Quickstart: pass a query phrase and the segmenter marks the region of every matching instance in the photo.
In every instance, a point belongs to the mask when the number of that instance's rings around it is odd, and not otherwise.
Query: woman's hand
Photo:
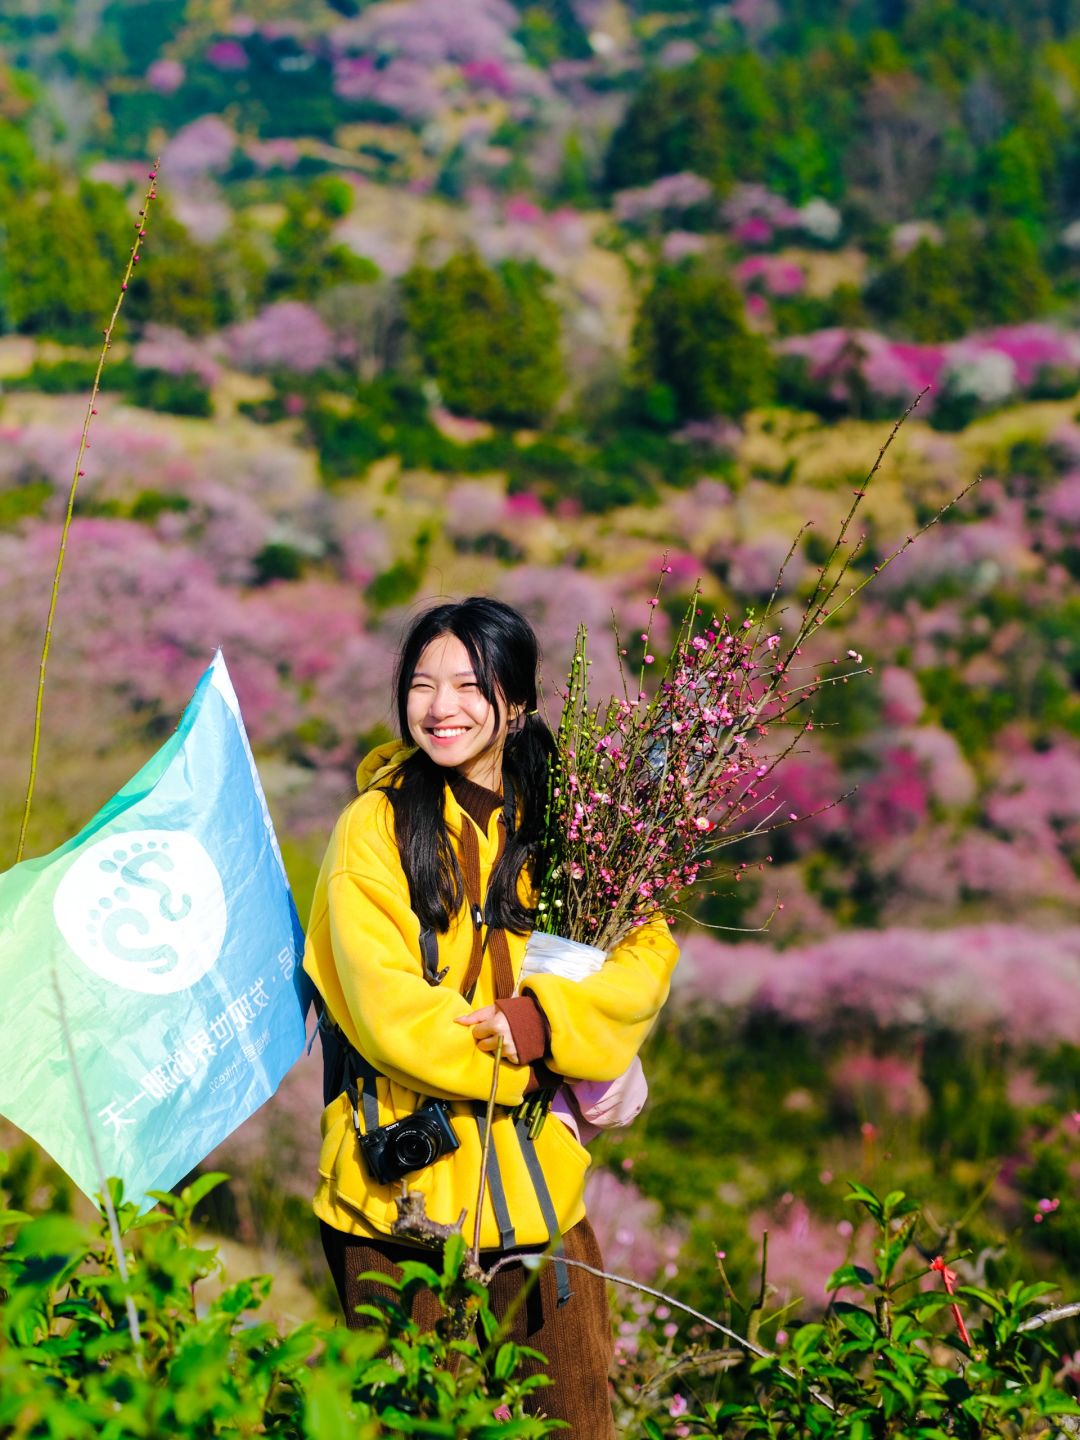
[[[463,1016],[455,1017],[457,1023],[472,1027],[474,1041],[482,1051],[494,1053],[500,1039],[503,1043],[503,1057],[513,1064],[519,1063],[517,1051],[510,1026],[504,1014],[494,1005],[487,1005]]]

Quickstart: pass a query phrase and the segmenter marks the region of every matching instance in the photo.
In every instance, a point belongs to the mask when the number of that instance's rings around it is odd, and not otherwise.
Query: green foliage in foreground
[[[927,1249],[919,1205],[897,1189],[882,1198],[863,1185],[853,1184],[846,1199],[874,1226],[875,1240],[871,1267],[847,1263],[830,1275],[831,1304],[822,1321],[791,1325],[790,1337],[778,1354],[761,1350],[748,1367],[727,1365],[723,1379],[702,1385],[684,1362],[675,1368],[680,1386],[667,1411],[680,1419],[678,1429],[667,1433],[654,1417],[643,1416],[644,1435],[660,1440],[667,1434],[780,1440],[806,1436],[819,1440],[968,1440],[1053,1433],[1046,1421],[1080,1415],[1080,1406],[1060,1382],[1052,1325],[1023,1326],[1047,1310],[1050,1285],[1015,1282],[1005,1291],[960,1284],[947,1269],[948,1291],[940,1274],[934,1248]],[[745,1307],[730,1293],[733,1324],[754,1337],[765,1319],[762,1295]],[[702,1354],[702,1371],[719,1357]]]
[[[95,1230],[66,1216],[0,1210],[0,1434],[7,1440],[169,1440],[270,1435],[285,1440],[376,1440],[383,1436],[475,1437],[479,1440],[533,1440],[555,1432],[555,1423],[522,1415],[522,1400],[545,1379],[517,1380],[520,1348],[501,1341],[482,1286],[462,1276],[463,1240],[448,1244],[440,1272],[420,1263],[408,1263],[396,1297],[364,1332],[304,1324],[285,1334],[256,1314],[271,1288],[268,1275],[222,1285],[215,1298],[205,1303],[199,1286],[220,1270],[214,1251],[196,1246],[191,1227],[193,1208],[222,1177],[207,1174],[175,1196],[161,1194],[160,1208],[140,1218],[132,1204],[117,1205],[129,1272],[127,1284],[120,1278],[106,1224]],[[458,1305],[483,1341],[421,1331],[408,1317],[412,1294],[423,1285],[432,1288],[448,1307]],[[136,1345],[128,1319],[132,1306],[141,1336]]]
[[[273,1436],[280,1440],[376,1440],[394,1435],[438,1440],[539,1440],[560,1430],[559,1423],[525,1415],[524,1404],[545,1378],[517,1379],[520,1361],[536,1354],[502,1340],[483,1287],[464,1273],[465,1242],[457,1235],[428,1263],[409,1262],[394,1293],[361,1333],[307,1322],[286,1333],[257,1316],[272,1283],[267,1275],[226,1284],[214,1251],[194,1243],[192,1211],[223,1177],[206,1174],[141,1218],[113,1184],[129,1277],[120,1278],[107,1223],[87,1227],[68,1216],[0,1208],[0,1434],[7,1440],[104,1440]],[[868,1267],[847,1262],[829,1278],[832,1300],[823,1320],[803,1324],[785,1314],[790,1339],[778,1334],[775,1354],[759,1339],[778,1317],[764,1311],[768,1288],[744,1305],[729,1285],[723,1320],[758,1350],[714,1351],[715,1330],[697,1327],[703,1341],[663,1357],[659,1373],[620,1376],[615,1395],[625,1435],[661,1440],[668,1435],[886,1440],[886,1436],[965,1440],[1044,1433],[1047,1420],[1080,1414],[1061,1377],[1055,1325],[1023,1326],[1047,1305],[1048,1285],[1014,1282],[1005,1290],[962,1284],[950,1295],[929,1263],[938,1248],[916,1204],[898,1190],[882,1198],[864,1186],[852,1185],[848,1199],[877,1235]],[[424,1333],[409,1318],[412,1295],[425,1286],[437,1293],[449,1318]]]

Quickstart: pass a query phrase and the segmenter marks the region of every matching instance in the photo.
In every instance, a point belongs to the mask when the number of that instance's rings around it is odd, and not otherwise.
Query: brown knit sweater
[[[550,1041],[550,1028],[539,1004],[530,993],[519,997],[508,994],[499,996],[495,1003],[509,1023],[519,1063],[534,1065],[547,1055]],[[503,806],[503,794],[477,784],[454,770],[447,774],[447,782],[461,807],[476,823],[479,828],[486,832],[492,813]],[[493,932],[490,942],[493,960],[499,970],[500,951],[505,948],[501,932]],[[530,1090],[548,1082],[548,1077],[534,1071],[534,1078],[530,1082]],[[462,857],[468,863],[469,855]]]

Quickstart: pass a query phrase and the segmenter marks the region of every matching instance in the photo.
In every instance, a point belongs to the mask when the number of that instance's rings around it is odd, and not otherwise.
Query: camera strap
[[[509,1211],[505,1188],[500,1169],[496,1148],[493,1143],[489,1148],[486,1187],[499,1232],[501,1250],[508,1250],[516,1246],[516,1234]],[[485,1142],[486,1130],[486,1103],[478,1101],[475,1105],[474,1112],[482,1151]]]
[[[571,1298],[572,1292],[569,1280],[568,1268],[563,1259],[564,1248],[557,1215],[534,1142],[529,1133],[529,1123],[520,1118],[514,1122],[522,1154],[531,1178],[541,1213],[548,1230],[551,1246],[557,1293],[557,1303],[560,1308]]]
[[[365,1131],[369,1134],[378,1128],[380,1123],[376,1083],[378,1072],[354,1049],[350,1047],[354,1068],[359,1072],[357,1077],[347,1077],[343,1088],[352,1108],[354,1128],[359,1138],[359,1112],[362,1104]],[[357,1078],[361,1080],[361,1086],[357,1086]]]

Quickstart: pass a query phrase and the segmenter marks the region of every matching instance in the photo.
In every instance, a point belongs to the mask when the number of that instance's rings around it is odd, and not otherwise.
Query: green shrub
[[[234,319],[234,304],[225,280],[224,264],[215,251],[195,241],[184,226],[166,210],[153,213],[144,255],[133,274],[125,300],[124,314],[129,323],[139,326],[151,322],[195,335],[204,334]]]
[[[632,339],[632,372],[645,417],[662,424],[718,416],[740,416],[753,407],[767,402],[773,394],[773,364],[767,340],[747,327],[743,298],[728,276],[708,260],[660,267],[640,307]],[[672,403],[657,411],[658,387],[667,387]]]
[[[139,492],[132,503],[129,512],[130,518],[146,523],[151,523],[164,513],[184,513],[190,509],[190,500],[184,495],[162,492],[155,489],[147,489]]]
[[[173,373],[156,369],[135,369],[128,392],[132,403],[144,408],[172,414],[206,418],[213,414],[213,404],[209,388],[198,376],[190,372]]]
[[[427,368],[438,383],[445,405],[458,413],[510,424],[533,425],[550,415],[566,383],[561,354],[559,310],[546,292],[550,277],[536,262],[508,261],[493,269],[474,251],[457,254],[439,268],[417,265],[402,279],[408,323]]]
[[[305,556],[301,551],[285,542],[269,542],[254,556],[255,583],[265,584],[275,580],[295,581],[303,575]]]
[[[0,529],[12,527],[24,519],[35,517],[41,514],[53,492],[53,487],[49,482],[41,480],[18,485],[10,489],[0,490]]]
[[[66,1215],[0,1212],[0,1433],[21,1440],[162,1440],[200,1440],[267,1435],[283,1440],[366,1440],[405,1435],[482,1437],[486,1440],[536,1440],[555,1431],[554,1423],[522,1415],[522,1403],[546,1378],[515,1379],[523,1349],[501,1340],[482,1285],[466,1276],[462,1237],[452,1239],[431,1266],[418,1261],[405,1264],[403,1279],[368,1329],[358,1332],[306,1323],[284,1333],[257,1314],[272,1286],[268,1275],[225,1284],[207,1304],[199,1288],[221,1269],[214,1251],[195,1245],[191,1217],[200,1200],[224,1177],[207,1174],[176,1195],[160,1194],[158,1209],[140,1217],[112,1182],[129,1275],[120,1276],[108,1226],[86,1227]],[[464,1322],[424,1333],[409,1318],[412,1294],[422,1286],[434,1289],[449,1315]],[[513,1418],[497,1418],[504,1405]]]
[[[967,756],[975,758],[989,750],[996,734],[1016,717],[1021,708],[1021,699],[1012,689],[994,690],[979,686],[968,686],[948,666],[919,670],[917,678],[928,705],[944,728],[952,732]]]
[[[353,203],[352,189],[340,177],[323,175],[302,188],[292,190],[286,198],[286,216],[273,235],[278,259],[268,278],[269,291],[276,298],[288,297],[311,300],[335,285],[367,284],[379,277],[377,266],[336,241],[334,231],[335,223],[348,213]]]
[[[108,362],[101,372],[100,390],[126,394],[134,405],[167,413],[203,417],[208,417],[214,412],[210,390],[198,376],[187,371],[176,374],[160,370],[136,367],[130,357]],[[35,360],[27,373],[5,382],[8,389],[38,391],[48,394],[90,393],[97,368],[97,359],[69,356],[56,361]]]
[[[131,233],[119,192],[83,181],[76,189],[45,188],[5,209],[3,234],[0,238],[0,304],[12,329],[31,334],[44,334],[60,339],[89,342],[100,335],[103,321],[103,298],[113,295],[118,263],[126,251]]]
[[[887,260],[866,291],[867,304],[875,314],[897,325],[918,342],[938,342],[960,337],[978,325],[1014,324],[1045,312],[1049,304],[1052,290],[1035,241],[1021,220],[996,217],[981,228],[969,219],[951,219],[940,242],[924,237],[907,254]],[[948,428],[959,428],[962,420]]]
[[[46,394],[89,393],[97,367],[97,359],[68,356],[56,361],[35,360],[26,374],[4,380],[6,389],[39,391]],[[101,388],[105,390],[124,390],[131,382],[134,371],[132,363],[126,359],[110,363],[102,371]]]
[[[925,1235],[918,1205],[898,1189],[881,1198],[861,1184],[852,1184],[847,1198],[868,1216],[876,1234],[870,1265],[846,1263],[827,1282],[833,1298],[824,1321],[793,1325],[789,1343],[778,1353],[763,1354],[750,1365],[753,1392],[703,1405],[700,1413],[684,1416],[690,1434],[750,1437],[812,1436],[816,1440],[946,1440],[1045,1433],[1050,1418],[1080,1416],[1080,1405],[1060,1388],[1055,1371],[1059,1350],[1047,1329],[1024,1330],[1025,1322],[1047,1307],[1048,1284],[1014,1282],[1004,1293],[979,1285],[958,1285],[955,1302],[944,1286],[917,1290],[911,1287],[943,1266],[941,1233]],[[761,1300],[743,1310],[748,1331]],[[649,1434],[663,1437],[655,1423]]]

